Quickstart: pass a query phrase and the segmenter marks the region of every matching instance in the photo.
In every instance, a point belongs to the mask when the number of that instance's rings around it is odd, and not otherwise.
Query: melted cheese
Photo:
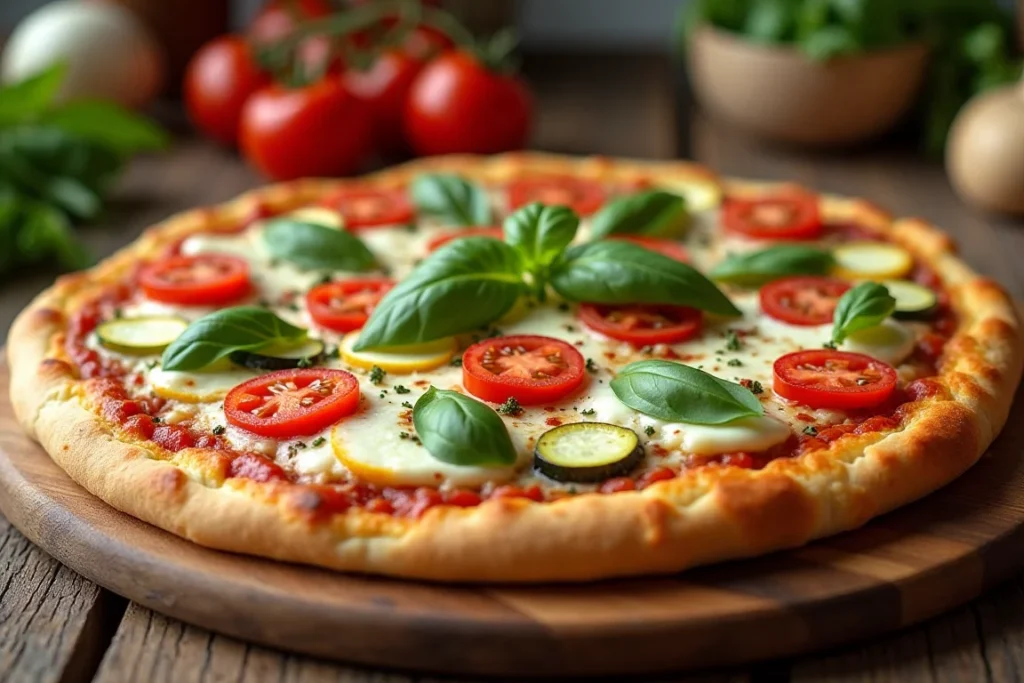
[[[256,376],[256,372],[238,369],[222,371],[186,372],[168,371],[155,367],[149,373],[148,378],[154,392],[162,397],[190,403],[213,402],[222,400],[231,389],[241,383]]]
[[[890,319],[885,321],[880,325],[850,334],[839,348],[842,350],[864,354],[894,366],[898,366],[913,352],[916,342],[916,336],[913,331],[906,326],[895,320]]]
[[[792,433],[789,426],[774,418],[762,416],[744,418],[721,425],[699,425],[683,423],[666,423],[660,429],[660,437],[656,443],[664,448],[703,455],[738,452],[758,452],[766,450],[787,440]]]

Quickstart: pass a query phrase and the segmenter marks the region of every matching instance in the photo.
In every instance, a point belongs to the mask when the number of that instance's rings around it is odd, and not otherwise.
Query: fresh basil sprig
[[[254,306],[239,306],[216,311],[191,323],[180,336],[163,351],[161,367],[166,371],[187,371],[198,370],[208,366],[236,351],[257,351],[271,346],[300,344],[307,339],[307,331],[289,324],[267,309]]]
[[[613,234],[638,234],[662,237],[669,237],[679,233],[687,224],[688,214],[684,198],[675,194],[658,190],[654,190],[635,194],[617,199],[607,204],[591,220],[591,235],[594,240]]]
[[[843,342],[851,333],[876,326],[892,314],[895,309],[896,302],[885,286],[872,282],[863,282],[849,290],[841,297],[835,309],[832,337],[832,341],[837,344]]]
[[[542,268],[551,264],[573,240],[580,223],[578,216],[569,208],[562,206],[549,206],[539,203],[532,203],[515,212],[505,220],[503,229],[505,241],[516,249],[522,256],[528,269]]]
[[[450,225],[463,226],[493,225],[493,215],[489,198],[485,189],[469,182],[458,176],[446,174],[420,175],[412,182],[411,195],[420,213],[441,219]]]
[[[688,306],[723,316],[742,315],[732,302],[711,282],[692,267],[660,254],[631,243],[615,241],[599,241],[573,247],[565,252],[564,257],[553,266],[551,274],[551,286],[563,297],[570,300],[609,304],[643,303]]]
[[[785,277],[799,275],[827,275],[834,265],[834,259],[829,251],[802,245],[778,245],[761,250],[731,255],[712,269],[709,273],[710,277],[719,281],[745,286],[758,286]]]
[[[418,399],[413,408],[413,423],[419,438],[432,457],[446,463],[462,466],[511,465],[517,461],[516,451],[503,421],[494,410],[482,403],[455,391],[442,390],[432,387]]]
[[[348,231],[294,218],[284,217],[269,221],[263,231],[263,238],[272,256],[293,263],[304,270],[316,270],[362,272],[376,268],[376,260],[373,254],[360,239]]]
[[[609,384],[621,403],[641,413],[661,420],[706,425],[724,424],[740,418],[761,416],[764,412],[761,403],[751,391],[738,384],[726,381],[692,367],[680,363],[660,360],[646,360],[632,363],[623,368]]]
[[[521,258],[514,248],[499,240],[483,237],[470,237],[449,242],[423,261],[409,276],[388,292],[375,308],[354,346],[355,350],[411,344],[434,340],[473,330],[495,321],[511,309],[518,297],[526,291],[521,270]]]

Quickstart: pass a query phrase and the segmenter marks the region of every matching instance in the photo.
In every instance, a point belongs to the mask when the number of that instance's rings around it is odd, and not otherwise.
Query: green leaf
[[[762,404],[751,391],[737,384],[726,381],[692,367],[671,361],[647,360],[632,363],[623,368],[610,383],[610,387],[623,404],[646,415],[665,421],[710,425],[724,424],[744,417],[755,417],[763,414]]]
[[[443,220],[452,225],[463,226],[485,226],[493,224],[493,215],[486,190],[455,175],[440,174],[436,175],[421,175],[414,180],[411,187],[412,198],[420,213]]]
[[[272,256],[288,261],[305,270],[313,270],[362,272],[376,268],[376,260],[373,254],[359,238],[345,230],[287,217],[270,220],[263,231],[263,238]]]
[[[552,268],[551,284],[558,293],[568,300],[610,304],[642,303],[688,306],[719,315],[736,316],[742,314],[714,284],[690,266],[630,243],[614,241],[599,241],[571,248]]]
[[[533,268],[546,266],[553,262],[573,240],[579,225],[579,218],[571,209],[561,206],[548,206],[538,203],[531,203],[512,214],[504,222],[504,240],[521,254],[528,265]]]
[[[66,64],[60,63],[51,66],[38,74],[18,82],[0,88],[0,127],[29,122],[46,110],[52,103],[65,77],[67,70]]]
[[[688,214],[684,198],[668,192],[655,190],[636,194],[614,200],[601,209],[593,218],[591,224],[591,237],[597,239],[612,234],[635,234],[662,237],[671,237],[679,234],[688,223]]]
[[[834,265],[834,260],[829,251],[807,246],[783,244],[760,250],[731,255],[712,269],[709,274],[714,280],[746,286],[758,286],[785,277],[796,275],[827,275]]]
[[[792,9],[792,3],[788,0],[762,0],[753,5],[746,17],[744,32],[756,41],[772,43],[783,41],[791,34],[794,28],[795,19]]]
[[[53,259],[61,270],[77,270],[87,267],[93,263],[93,259],[74,233],[64,214],[53,207],[39,202],[23,202],[21,224],[16,236],[17,260],[22,265],[41,262],[48,259]]]
[[[832,339],[833,343],[840,343],[854,332],[876,326],[892,314],[895,309],[896,302],[885,286],[872,282],[864,282],[849,290],[839,299],[834,316]]]
[[[190,371],[204,368],[236,351],[256,351],[274,345],[290,345],[300,343],[306,339],[307,332],[286,322],[267,309],[253,306],[239,306],[216,311],[193,322],[186,329],[164,352],[162,358],[162,369],[172,371]]]
[[[46,112],[39,118],[42,124],[54,127],[85,140],[101,145],[124,156],[138,151],[162,149],[167,146],[169,139],[165,131],[149,120],[110,103],[95,101],[80,101],[70,103]]]
[[[517,459],[516,451],[503,420],[488,406],[461,393],[432,387],[416,401],[413,410],[413,424],[423,445],[435,459],[454,465],[465,466],[513,465]]]
[[[800,45],[805,54],[812,59],[823,61],[843,55],[862,51],[864,47],[848,27],[840,26],[829,26],[812,33],[800,41]]]
[[[519,255],[512,247],[501,241],[484,237],[471,237],[449,242],[425,259],[410,275],[384,296],[371,315],[354,346],[355,351],[425,342],[468,332],[492,323],[510,310],[519,296],[525,292]]]

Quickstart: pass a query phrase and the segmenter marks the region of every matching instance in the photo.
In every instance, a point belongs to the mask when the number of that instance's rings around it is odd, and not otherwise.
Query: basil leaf
[[[167,146],[169,140],[165,131],[147,119],[108,102],[92,101],[79,101],[66,104],[43,114],[40,119],[41,123],[58,128],[65,132],[114,150],[124,155],[139,151],[160,149]]]
[[[431,254],[406,278],[384,296],[371,315],[354,346],[355,350],[403,345],[429,341],[471,331],[495,321],[511,309],[518,297],[525,291],[519,255],[512,247],[499,240],[483,237],[470,237],[450,242]]]
[[[895,311],[895,300],[884,286],[873,282],[864,282],[849,290],[841,297],[835,309],[832,337],[833,343],[841,343],[852,333],[878,325]]]
[[[62,62],[51,66],[35,75],[14,83],[0,87],[0,126],[6,126],[30,121],[48,108],[55,98],[64,80],[68,66]]]
[[[433,457],[440,461],[460,466],[513,465],[517,459],[516,451],[503,421],[494,410],[482,403],[455,391],[442,390],[432,387],[419,398],[413,408],[413,424],[423,445]]]
[[[348,231],[301,220],[284,217],[269,221],[263,232],[263,237],[271,254],[275,257],[291,262],[304,270],[338,270],[354,272],[362,272],[376,268],[376,258],[360,239]]]
[[[621,402],[639,412],[661,420],[694,424],[715,425],[727,423],[740,418],[763,415],[763,407],[755,395],[745,387],[718,378],[695,368],[675,362],[659,360],[647,360],[632,363],[623,368],[610,383],[610,387]]]
[[[709,274],[714,280],[746,286],[758,286],[784,277],[796,275],[825,275],[833,268],[834,260],[830,252],[812,247],[799,245],[778,245],[761,250],[731,255],[712,269]]]
[[[677,234],[687,223],[688,215],[684,198],[678,195],[663,191],[649,191],[620,198],[608,204],[595,215],[591,223],[591,237],[597,239],[612,234],[637,234],[667,237]]]
[[[414,180],[411,187],[411,195],[420,213],[442,219],[453,225],[465,226],[486,225],[493,225],[493,217],[489,197],[483,188],[454,175],[439,174],[437,175],[421,175]]]
[[[612,304],[641,303],[689,306],[718,315],[739,316],[740,312],[716,286],[692,267],[634,244],[614,241],[600,241],[577,246],[566,251],[563,259],[556,263],[552,269],[551,284],[558,293],[568,300]]]
[[[257,350],[273,345],[288,345],[300,343],[306,339],[307,332],[286,322],[267,309],[253,306],[239,306],[216,311],[191,323],[180,336],[165,349],[162,358],[162,369],[177,371],[188,371],[201,369],[239,350]]]
[[[530,266],[547,266],[558,257],[574,238],[579,225],[579,218],[571,209],[561,206],[549,206],[539,203],[531,203],[512,214],[504,222],[504,240],[518,250]]]

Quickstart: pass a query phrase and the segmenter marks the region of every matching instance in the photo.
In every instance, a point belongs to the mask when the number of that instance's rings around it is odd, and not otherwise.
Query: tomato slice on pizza
[[[470,346],[463,355],[463,385],[470,394],[487,401],[501,403],[512,397],[522,405],[536,405],[556,401],[579,389],[585,378],[585,359],[573,346],[559,339],[535,335],[521,335],[488,339]]]
[[[815,408],[848,410],[874,407],[885,402],[896,388],[897,372],[892,366],[862,354],[823,349],[799,351],[785,355],[775,361],[773,368],[775,393],[786,399]]]
[[[473,227],[459,230],[448,231],[437,235],[427,242],[427,251],[432,252],[453,240],[469,237],[488,237],[501,240],[503,237],[503,230],[499,227]]]
[[[588,216],[599,210],[609,198],[604,185],[596,181],[572,176],[549,176],[517,180],[510,183],[508,187],[508,198],[509,210],[513,211],[533,202],[539,202],[549,205],[566,206],[581,216]]]
[[[394,287],[394,281],[386,279],[354,279],[327,283],[316,286],[306,294],[306,305],[311,318],[320,326],[339,332],[349,332],[361,328],[383,296]]]
[[[604,239],[629,242],[658,253],[683,263],[690,263],[690,255],[684,246],[675,240],[640,235],[621,234],[617,235],[610,235]]]
[[[351,373],[342,370],[318,368],[299,368],[272,372],[247,381],[233,388],[226,396],[224,402],[225,417],[230,424],[262,436],[277,438],[288,438],[316,434],[358,409],[360,394],[358,380]]]
[[[801,326],[812,326],[828,324],[833,320],[834,313],[839,300],[850,287],[848,282],[831,278],[810,276],[784,278],[763,286],[759,294],[761,308],[764,313],[775,319],[789,324]]]
[[[722,209],[722,222],[727,231],[745,237],[755,239],[806,240],[815,238],[821,235],[823,228],[818,197],[805,193],[794,192],[774,196],[752,199],[733,197],[727,198]]]
[[[345,188],[325,199],[322,204],[337,211],[342,215],[345,227],[352,230],[410,223],[414,219],[415,209],[404,189]]]
[[[580,320],[590,329],[613,339],[624,341],[639,347],[663,343],[679,343],[695,337],[701,331],[702,313],[694,308],[663,305],[640,305],[616,306],[593,304],[581,304],[578,313]]]
[[[172,304],[195,305],[216,305],[232,303],[247,296],[251,290],[248,264],[240,258],[218,254],[204,254],[195,256],[176,256],[164,259],[144,267],[139,274],[139,283],[146,296],[152,300]]]

